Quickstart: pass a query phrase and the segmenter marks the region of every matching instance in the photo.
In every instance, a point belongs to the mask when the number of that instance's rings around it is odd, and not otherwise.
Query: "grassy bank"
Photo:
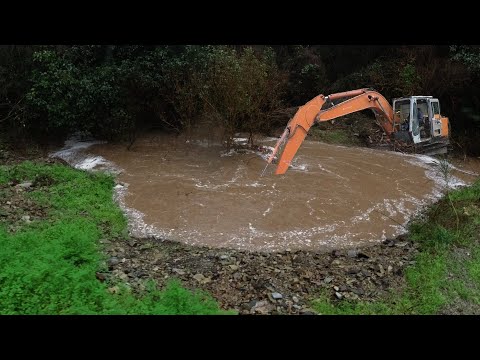
[[[416,259],[416,263],[405,271],[407,287],[402,292],[389,294],[383,301],[373,303],[336,301],[322,295],[314,304],[315,310],[322,314],[480,314],[480,181],[477,181],[474,185],[451,192],[438,202],[430,207],[423,218],[412,223],[409,229],[409,238],[420,244],[421,251]]]
[[[172,281],[163,289],[157,289],[154,283],[145,283],[147,290],[140,296],[133,295],[127,284],[115,282],[112,278],[105,278],[103,274],[108,273],[107,263],[101,252],[100,238],[112,239],[126,237],[126,220],[121,211],[112,200],[114,180],[105,174],[93,174],[75,170],[65,166],[25,162],[14,166],[0,166],[0,314],[215,314],[222,313],[215,302],[207,293],[187,291],[178,281]]]

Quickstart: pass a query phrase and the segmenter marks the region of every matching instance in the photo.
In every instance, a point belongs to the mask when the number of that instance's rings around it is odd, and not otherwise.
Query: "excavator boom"
[[[277,143],[272,154],[268,159],[268,163],[272,162],[279,150],[283,142],[286,140],[285,148],[281,154],[275,174],[284,174],[287,170],[296,153],[304,140],[308,131],[315,122],[321,122],[331,120],[348,114],[366,109],[372,109],[380,123],[389,136],[393,131],[393,109],[386,99],[379,93],[371,89],[359,89],[350,91],[328,95],[329,96],[320,95],[311,100],[301,107],[287,125],[285,130],[281,137]],[[345,98],[349,98],[339,103],[335,104],[331,101]],[[322,110],[325,104],[331,106]]]

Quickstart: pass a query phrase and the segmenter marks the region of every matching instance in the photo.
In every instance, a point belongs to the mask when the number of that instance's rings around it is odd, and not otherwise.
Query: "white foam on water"
[[[264,138],[258,141],[263,143],[266,142],[270,142],[275,141],[275,142],[279,140],[280,138],[281,137],[276,138],[278,137],[268,137]]]
[[[119,173],[120,171],[115,165],[101,156],[90,155],[85,150],[94,145],[99,144],[105,144],[105,141],[89,140],[91,141],[82,141],[80,135],[75,135],[65,141],[63,148],[50,154],[49,157],[54,157],[59,158],[67,162],[75,168],[89,171],[94,170],[98,167],[102,167],[102,170],[112,173]]]
[[[306,204],[307,206],[310,210],[309,215],[312,216],[316,210],[316,209],[313,208],[310,204],[310,202],[316,199],[316,197],[314,197],[312,198],[308,200],[307,200]]]
[[[267,187],[265,186],[267,185],[263,184],[260,183],[256,181],[252,183],[246,183],[245,186],[248,187]]]
[[[435,197],[442,197],[441,189],[452,188],[453,189],[467,185],[465,182],[450,174],[448,174],[448,178],[446,180],[442,170],[440,168],[441,164],[439,160],[432,157],[426,155],[416,154],[402,154],[409,158],[405,160],[410,163],[421,167],[425,169],[426,176],[434,182],[436,188],[435,191]],[[448,162],[448,172],[456,168]]]
[[[242,145],[246,145],[248,142],[248,138],[244,138],[238,137],[237,138],[233,138],[233,142],[236,144]]]
[[[349,179],[339,175],[325,168],[320,164],[318,164],[319,167],[321,171],[323,171],[334,176],[339,178],[343,180],[349,181]]]
[[[94,156],[96,157],[89,157],[79,162],[75,165],[76,168],[84,170],[91,170],[95,168],[97,166],[106,164],[107,162],[103,157],[99,156]]]
[[[220,157],[233,156],[243,154],[255,154],[258,152],[253,150],[247,149],[230,149],[229,151],[223,150],[225,151],[220,152]]]

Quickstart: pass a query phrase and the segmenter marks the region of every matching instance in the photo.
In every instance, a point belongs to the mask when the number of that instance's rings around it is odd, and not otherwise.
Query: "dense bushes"
[[[236,131],[258,132],[265,129],[265,124],[268,120],[268,113],[279,107],[282,86],[272,50],[267,48],[259,54],[249,47],[238,53],[232,48],[220,46],[199,46],[142,48],[138,47],[108,47],[105,52],[98,46],[75,46],[65,49],[49,49],[35,52],[33,58],[35,65],[31,78],[32,84],[26,95],[25,129],[37,135],[64,136],[76,130],[87,131],[108,139],[132,138],[136,129],[145,125],[160,126],[173,131],[192,130],[200,119],[210,118],[214,125],[224,130],[227,146]]]

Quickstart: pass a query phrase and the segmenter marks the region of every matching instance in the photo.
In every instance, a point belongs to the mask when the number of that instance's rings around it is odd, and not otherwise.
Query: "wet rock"
[[[347,256],[351,258],[356,258],[358,256],[359,252],[358,250],[348,250],[347,252]]]
[[[194,275],[193,278],[201,284],[206,284],[210,282],[211,282],[211,278],[207,277],[200,273],[198,273]]]
[[[316,315],[316,314],[312,309],[308,308],[302,308],[304,309],[300,310],[301,314],[304,315]]]
[[[384,268],[381,263],[380,265],[379,263],[378,268],[378,273],[376,273],[380,276],[383,276],[385,272]]]
[[[25,189],[30,189],[28,188],[32,187],[33,183],[31,182],[26,182],[18,184],[18,187]]]
[[[313,273],[309,271],[305,271],[303,275],[301,276],[306,279],[310,279],[312,277]]]
[[[129,276],[124,272],[120,272],[119,271],[118,276],[120,279],[125,281],[128,280]]]
[[[350,299],[354,300],[358,300],[361,298],[356,294],[352,294],[350,297]]]
[[[119,264],[120,261],[119,260],[117,257],[113,256],[108,259],[108,263],[109,267],[113,267]]]
[[[273,292],[271,295],[274,300],[278,300],[283,298],[283,295],[277,292]]]
[[[109,288],[108,289],[109,293],[114,294],[119,293],[120,290],[118,286],[114,286]]]
[[[179,275],[184,275],[186,274],[185,270],[178,268],[172,268],[172,271],[178,274]]]
[[[149,276],[148,273],[147,273],[143,271],[139,271],[135,273],[135,276],[138,278],[147,278]]]
[[[99,281],[103,282],[107,279],[107,275],[103,273],[97,272],[96,273],[96,277]]]
[[[258,291],[264,288],[265,286],[266,285],[264,280],[260,279],[258,280],[253,282],[252,284],[253,288],[257,290]]]
[[[274,308],[273,306],[266,301],[258,301],[252,309],[254,313],[265,315],[271,312]]]
[[[395,241],[391,239],[387,239],[383,241],[382,244],[387,245],[385,246],[391,247],[395,246]]]
[[[363,289],[359,288],[352,288],[352,290],[351,290],[354,294],[359,295],[364,295],[365,293]]]
[[[324,283],[328,284],[333,281],[334,278],[332,277],[327,277],[324,279]]]
[[[361,272],[365,277],[371,277],[371,272],[365,269],[362,269]]]

